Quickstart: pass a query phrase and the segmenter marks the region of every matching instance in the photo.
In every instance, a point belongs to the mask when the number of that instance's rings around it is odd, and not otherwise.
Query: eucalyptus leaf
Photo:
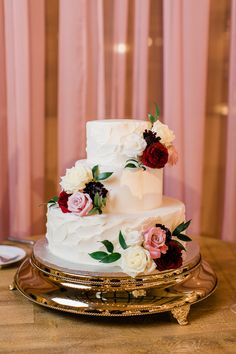
[[[99,166],[97,165],[95,165],[92,169],[93,178],[96,180],[97,180],[97,176],[99,175]]]
[[[184,222],[183,222],[176,227],[172,234],[175,236],[177,236],[182,232],[187,229],[191,222],[191,220],[187,221],[186,223]]]
[[[113,253],[114,248],[113,244],[109,241],[107,240],[103,240],[105,241],[101,241],[101,242],[106,248],[109,253]]]
[[[100,261],[109,255],[108,254],[108,253],[101,251],[96,251],[98,252],[94,252],[89,254],[92,258]]]
[[[121,258],[121,254],[119,253],[110,253],[112,254],[108,255],[100,260],[101,263],[112,263],[116,261]]]
[[[191,241],[191,238],[184,234],[179,234],[178,233],[177,238],[182,241],[189,242]]]
[[[127,249],[128,247],[128,245],[127,245],[123,235],[121,231],[119,233],[119,241],[120,245],[123,249]]]
[[[96,178],[97,182],[98,181],[104,180],[110,177],[113,173],[114,172],[102,172],[104,173],[100,173]]]

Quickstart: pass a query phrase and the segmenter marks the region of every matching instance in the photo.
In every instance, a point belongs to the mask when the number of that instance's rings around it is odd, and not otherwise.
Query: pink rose
[[[159,227],[151,227],[145,231],[144,234],[144,248],[146,248],[150,253],[151,258],[154,259],[160,258],[162,253],[164,254],[167,252],[168,248],[165,244],[166,240],[166,231],[162,229]]]
[[[88,194],[80,192],[74,192],[68,199],[68,210],[78,215],[79,216],[84,216],[88,215],[89,211],[91,211],[93,207],[93,203],[92,200]]]
[[[168,164],[172,166],[176,164],[178,160],[178,153],[174,145],[170,145],[172,146],[168,147]]]

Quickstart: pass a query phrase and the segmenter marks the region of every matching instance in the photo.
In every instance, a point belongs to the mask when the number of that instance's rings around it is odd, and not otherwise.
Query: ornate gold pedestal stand
[[[31,258],[22,263],[15,276],[14,285],[26,298],[40,305],[59,310],[78,314],[102,316],[127,316],[151,314],[168,311],[175,317],[180,325],[187,325],[187,316],[192,304],[209,296],[215,289],[217,281],[216,276],[208,264],[202,260],[197,245],[193,243],[189,247],[186,260],[181,268],[147,275],[143,275],[133,278],[122,273],[112,272],[104,269],[100,272],[88,270],[70,268],[68,264],[60,264],[57,258],[51,255],[47,250],[46,240],[41,240],[36,244]]]

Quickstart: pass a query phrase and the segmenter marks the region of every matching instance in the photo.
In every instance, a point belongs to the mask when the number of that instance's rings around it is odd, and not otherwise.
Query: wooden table
[[[146,317],[120,318],[102,318],[79,316],[71,314],[58,312],[35,305],[26,299],[17,291],[9,291],[8,287],[14,276],[16,268],[0,269],[0,353],[39,353],[48,354],[93,353],[146,354],[155,353],[160,354],[165,353],[199,353],[203,354],[212,353],[236,353],[236,247],[232,244],[213,239],[200,237],[199,241],[203,258],[209,262],[217,274],[219,282],[216,292],[208,298],[191,306],[189,317],[190,324],[186,326],[181,326],[167,313],[163,313]],[[24,247],[29,253],[30,247]]]

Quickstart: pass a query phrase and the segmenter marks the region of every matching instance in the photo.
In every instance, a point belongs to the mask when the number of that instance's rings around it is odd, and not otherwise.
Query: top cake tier
[[[150,122],[146,121],[130,119],[109,119],[105,120],[88,121],[86,126],[87,132],[87,159],[90,164],[99,164],[107,166],[122,167],[130,156],[129,147],[129,139],[132,139],[132,146],[136,135],[140,135],[145,129],[150,129],[151,125]]]

